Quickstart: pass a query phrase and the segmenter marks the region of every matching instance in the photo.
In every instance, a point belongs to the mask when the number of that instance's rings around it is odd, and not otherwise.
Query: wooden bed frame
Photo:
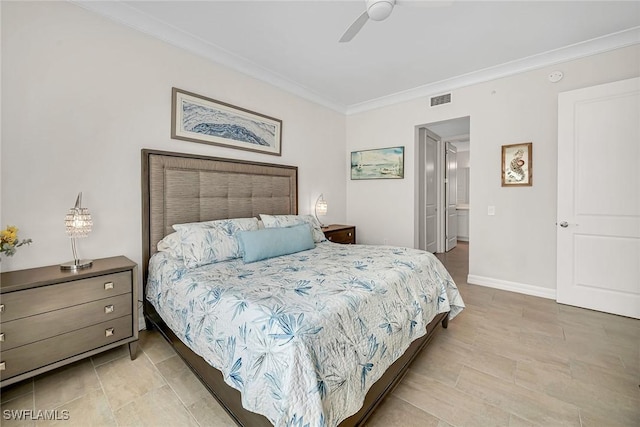
[[[156,328],[165,338],[238,425],[249,427],[268,426],[272,425],[266,417],[242,408],[240,392],[224,382],[223,375],[185,345],[164,322],[155,309],[146,299],[146,283],[149,258],[155,253],[158,241],[173,231],[171,224],[221,219],[248,217],[264,214],[297,214],[297,167],[208,157],[143,149],[142,154],[143,294],[143,310],[147,329]],[[448,324],[448,313],[441,313],[428,325],[426,334],[414,341],[401,358],[392,364],[385,373],[368,391],[362,408],[355,414],[343,421],[340,426],[361,426],[381,401],[399,382],[418,353],[432,340],[440,322],[445,329]]]

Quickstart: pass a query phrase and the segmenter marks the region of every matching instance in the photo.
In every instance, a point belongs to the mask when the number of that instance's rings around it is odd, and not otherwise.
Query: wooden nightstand
[[[138,338],[137,265],[125,256],[94,260],[92,267],[74,272],[62,271],[58,265],[2,273],[0,280],[0,344],[2,352],[0,363],[0,387],[11,384],[124,344],[128,342],[131,359],[135,358]]]
[[[335,243],[350,244],[356,244],[356,231],[355,226],[334,224],[332,224],[321,228],[324,233],[326,238],[330,241]]]

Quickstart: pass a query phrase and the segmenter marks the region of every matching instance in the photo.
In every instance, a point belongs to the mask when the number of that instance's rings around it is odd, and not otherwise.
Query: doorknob
[[[569,224],[565,221],[561,222],[558,224],[563,228],[567,228]]]

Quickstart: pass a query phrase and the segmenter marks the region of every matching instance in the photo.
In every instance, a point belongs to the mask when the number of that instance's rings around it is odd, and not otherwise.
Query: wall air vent
[[[451,102],[451,93],[433,97],[430,99],[431,107],[449,103]]]

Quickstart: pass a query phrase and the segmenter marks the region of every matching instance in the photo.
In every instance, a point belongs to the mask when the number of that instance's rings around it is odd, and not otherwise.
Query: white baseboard
[[[545,288],[537,286],[530,285],[514,282],[474,275],[468,275],[467,283],[471,284],[484,286],[498,289],[520,293],[533,296],[556,300],[556,289]]]

